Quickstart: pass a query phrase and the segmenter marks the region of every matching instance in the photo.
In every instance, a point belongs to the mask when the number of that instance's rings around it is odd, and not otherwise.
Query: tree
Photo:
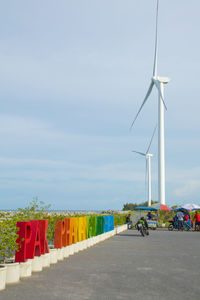
[[[148,202],[146,201],[144,202],[137,204],[139,203],[128,203],[124,204],[124,206],[122,210],[125,211],[131,210],[131,211],[135,210],[136,207],[141,206],[148,207]],[[156,201],[152,201],[152,204],[158,203]]]

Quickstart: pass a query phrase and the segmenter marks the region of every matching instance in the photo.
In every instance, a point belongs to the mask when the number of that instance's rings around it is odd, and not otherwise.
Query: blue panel
[[[109,218],[109,231],[115,230],[114,229],[114,215],[110,215]]]
[[[104,232],[106,232],[110,231],[109,228],[109,217],[111,216],[103,216],[103,220],[104,220],[103,224]]]

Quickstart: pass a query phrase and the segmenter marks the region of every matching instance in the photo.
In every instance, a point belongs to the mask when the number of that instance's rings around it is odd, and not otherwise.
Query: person
[[[190,230],[192,227],[191,217],[189,213],[190,212],[185,212],[184,215],[184,220],[183,224],[185,228],[185,229]]]
[[[150,211],[149,211],[147,215],[147,220],[151,220],[153,217],[153,216]]]
[[[128,225],[128,229],[131,229],[132,227],[131,215],[129,213],[126,217],[126,224]]]
[[[197,225],[199,228],[200,231],[200,213],[199,215],[198,211],[196,211],[194,216],[195,226],[195,232],[197,229]]]
[[[178,221],[178,230],[179,230],[183,228],[183,219],[184,215],[182,211],[180,211],[177,213]]]
[[[177,214],[173,217],[174,227],[174,228],[178,229],[178,218]]]
[[[137,226],[139,223],[142,223],[143,227],[144,225],[145,227],[148,231],[148,224],[145,218],[143,217],[141,217],[136,224],[136,228],[139,230]]]
[[[184,222],[187,222],[189,220],[189,216],[187,212],[184,214]]]
[[[193,228],[193,220],[191,216],[190,218],[191,224],[191,228]]]

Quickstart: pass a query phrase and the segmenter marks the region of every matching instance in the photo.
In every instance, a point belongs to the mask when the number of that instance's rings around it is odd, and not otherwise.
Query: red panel
[[[41,254],[49,253],[48,243],[47,240],[47,235],[46,237],[49,221],[50,220],[46,220],[46,219],[44,220],[39,220],[39,224],[40,236],[40,242],[41,250]]]
[[[31,225],[32,233],[30,241],[28,245],[27,246],[27,253],[26,258],[31,259],[33,259],[35,255],[36,256],[41,256],[40,236],[39,221],[37,220],[32,220],[34,221],[30,221]]]
[[[17,231],[18,236],[17,241],[16,241],[19,246],[19,248],[15,253],[15,262],[24,262],[26,261],[27,253],[27,245],[30,243],[32,230],[31,229],[31,223],[29,222],[17,222],[17,228],[19,228],[18,233]]]

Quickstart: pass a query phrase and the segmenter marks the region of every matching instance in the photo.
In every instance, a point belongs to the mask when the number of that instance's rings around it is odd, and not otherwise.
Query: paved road
[[[200,233],[186,232],[151,231],[149,237],[142,238],[135,230],[129,230],[95,246],[62,261],[39,273],[35,273],[31,278],[22,280],[21,283],[14,285],[9,285],[6,290],[0,292],[0,300],[34,300],[42,299],[47,300],[57,299],[78,300],[87,299],[98,300],[135,299],[160,300],[199,299],[200,295]]]

